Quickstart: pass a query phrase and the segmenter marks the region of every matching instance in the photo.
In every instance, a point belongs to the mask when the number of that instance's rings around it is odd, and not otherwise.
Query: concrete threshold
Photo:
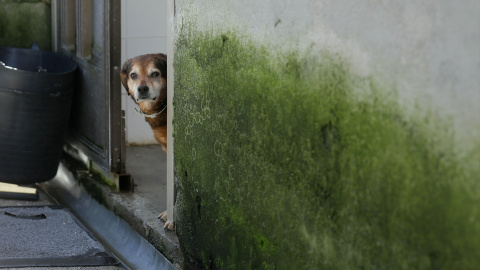
[[[94,200],[123,220],[142,237],[147,241],[177,268],[182,269],[184,264],[184,260],[176,234],[171,231],[167,231],[163,229],[163,222],[157,219],[159,212],[158,208],[151,207],[153,203],[147,197],[131,192],[127,193],[123,193],[115,191],[102,180],[101,177],[87,171],[84,165],[73,158],[65,154],[62,158],[59,173],[65,173],[70,174],[74,182],[67,184],[66,189],[72,189],[73,194],[65,196],[58,187],[59,183],[58,176],[52,180],[40,184],[40,187],[57,199],[63,200],[70,197],[79,197],[74,193],[78,188],[71,185],[80,186],[86,190]],[[133,254],[130,256],[138,256],[138,254]],[[66,202],[61,201],[63,205]],[[61,172],[63,168],[64,172]]]

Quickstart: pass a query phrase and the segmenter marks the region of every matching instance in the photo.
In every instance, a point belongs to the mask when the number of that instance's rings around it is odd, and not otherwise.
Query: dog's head
[[[166,99],[167,93],[166,94],[167,80],[167,56],[163,54],[144,54],[128,60],[124,63],[121,72],[121,80],[123,85],[129,94],[131,95],[135,102],[139,104],[144,103],[153,103],[162,102]]]

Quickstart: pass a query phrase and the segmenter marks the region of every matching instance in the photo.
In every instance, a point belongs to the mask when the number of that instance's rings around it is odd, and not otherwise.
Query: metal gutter
[[[156,249],[147,241],[135,231],[123,220],[100,204],[89,195],[81,184],[76,181],[72,173],[62,164],[60,164],[57,175],[51,180],[38,185],[43,191],[61,204],[70,209],[94,234],[99,240],[106,247],[125,264],[126,268],[131,269],[162,269],[175,270],[176,268]]]

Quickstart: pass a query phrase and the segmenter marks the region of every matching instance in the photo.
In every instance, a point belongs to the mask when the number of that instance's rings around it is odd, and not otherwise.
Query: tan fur
[[[167,100],[167,82],[166,65],[167,57],[163,54],[148,54],[138,56],[132,59],[127,60],[124,64],[121,71],[121,77],[122,83],[129,94],[142,112],[146,114],[154,114],[162,110],[166,106]],[[160,143],[166,152],[167,147],[167,110],[165,110],[155,118],[144,117],[152,129],[154,137],[158,143]],[[142,96],[140,90],[141,87],[148,87],[148,96]],[[158,76],[154,76],[157,71]],[[131,77],[133,73],[135,76]]]
[[[154,118],[144,117],[149,124],[152,129],[154,137],[159,144],[161,144],[165,152],[167,151],[167,112],[166,108],[167,100],[167,56],[163,54],[148,54],[138,56],[132,59],[127,60],[124,64],[121,71],[121,79],[123,85],[139,108],[144,114],[151,115],[162,112]],[[160,214],[159,218],[165,222],[164,228],[168,230],[175,230],[174,224],[167,219],[167,211]]]

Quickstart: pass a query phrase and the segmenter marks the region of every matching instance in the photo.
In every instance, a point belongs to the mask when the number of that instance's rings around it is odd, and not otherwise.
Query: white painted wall
[[[138,55],[150,53],[167,53],[167,0],[144,0],[140,1],[130,0],[121,0],[121,27],[122,65],[126,60]],[[127,144],[155,144],[157,143],[153,137],[151,129],[144,119],[133,110],[136,106],[122,86],[122,109],[125,110],[126,120],[126,140]]]
[[[184,22],[194,21],[199,30],[221,33],[230,29],[239,29],[260,44],[270,47],[274,50],[292,50],[304,52],[313,57],[318,57],[326,50],[340,55],[351,62],[355,72],[363,76],[373,76],[389,86],[397,88],[400,103],[408,109],[409,106],[418,106],[438,112],[444,118],[449,119],[456,132],[456,140],[466,148],[470,147],[471,142],[479,142],[480,132],[480,0],[468,0],[457,2],[446,0],[429,1],[413,0],[367,0],[345,1],[323,0],[246,0],[242,1],[232,0],[215,1],[207,0],[176,0],[178,28]]]

